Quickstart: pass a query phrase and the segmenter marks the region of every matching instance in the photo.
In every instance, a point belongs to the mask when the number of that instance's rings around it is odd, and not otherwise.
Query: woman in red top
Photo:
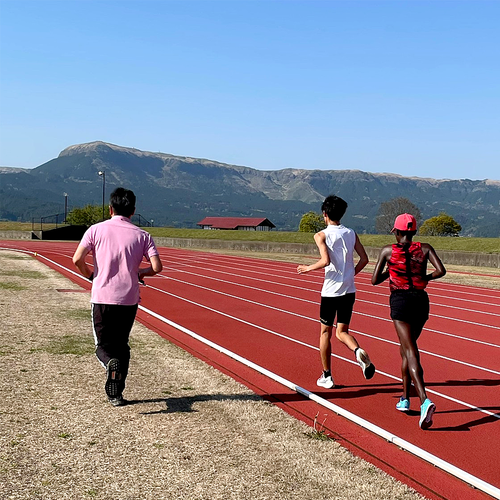
[[[446,274],[445,268],[431,245],[412,241],[417,229],[415,218],[409,214],[401,214],[396,218],[392,232],[395,233],[397,244],[385,246],[381,251],[372,276],[372,284],[377,285],[389,278],[391,315],[400,343],[400,352],[402,359],[402,368],[403,394],[396,406],[398,410],[406,412],[410,410],[410,389],[412,380],[420,400],[421,404],[420,428],[427,429],[432,425],[432,417],[436,407],[427,397],[425,389],[417,342],[429,314],[429,299],[425,290],[428,281],[440,278]],[[427,264],[429,260],[434,267],[434,272],[427,274]]]

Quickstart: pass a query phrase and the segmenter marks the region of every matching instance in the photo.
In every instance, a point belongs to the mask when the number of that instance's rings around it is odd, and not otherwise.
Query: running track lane
[[[394,405],[400,393],[399,370],[399,350],[388,314],[386,287],[368,287],[369,275],[360,275],[352,330],[360,343],[370,354],[379,372],[371,381],[365,381],[347,349],[338,343],[334,347],[333,371],[338,387],[329,391],[316,388],[315,380],[319,374],[319,358],[317,350],[317,305],[322,277],[320,273],[297,277],[294,265],[283,263],[161,248],[161,253],[165,268],[160,276],[148,280],[148,287],[142,289],[143,306],[231,350],[422,448],[498,488],[500,448],[498,393],[500,368],[497,363],[500,336],[499,291],[457,286],[442,283],[429,289],[433,314],[421,339],[420,345],[429,395],[438,406],[433,428],[425,433],[419,429],[417,412],[408,416],[394,411]],[[467,485],[300,395],[267,378],[141,311],[137,318],[165,337],[237,379],[309,425],[317,418],[331,434],[349,449],[431,498],[489,498]],[[0,246],[35,251],[72,270],[70,259],[76,244],[28,241],[0,242]],[[458,321],[449,305],[468,310],[466,320]],[[57,266],[52,266],[81,285],[88,287],[85,281]]]

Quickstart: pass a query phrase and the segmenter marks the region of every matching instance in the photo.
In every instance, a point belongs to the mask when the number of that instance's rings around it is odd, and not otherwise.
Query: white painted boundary
[[[500,489],[480,479],[426,451],[345,409],[299,386],[288,380],[213,342],[178,324],[140,305],[139,309],[174,328],[209,346],[235,360],[251,368],[328,409],[387,440],[391,443],[411,453],[495,498],[500,500]]]
[[[455,466],[426,451],[345,409],[299,386],[288,380],[213,342],[178,324],[140,305],[139,309],[180,331],[226,355],[300,394],[343,417],[385,439],[389,442],[407,451],[441,469],[495,498],[500,500],[500,489],[478,478]],[[89,281],[79,274],[43,256],[37,255],[86,281]],[[0,248],[2,250],[19,251],[37,256],[36,252],[10,248]]]

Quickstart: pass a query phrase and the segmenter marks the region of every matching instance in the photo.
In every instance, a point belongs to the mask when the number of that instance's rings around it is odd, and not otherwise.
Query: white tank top
[[[353,230],[342,225],[337,226],[333,225],[328,225],[326,229],[322,231],[326,237],[326,243],[330,260],[330,264],[325,269],[325,277],[321,295],[327,297],[341,296],[346,294],[355,292],[354,278],[355,272],[353,252],[356,241],[356,235]]]

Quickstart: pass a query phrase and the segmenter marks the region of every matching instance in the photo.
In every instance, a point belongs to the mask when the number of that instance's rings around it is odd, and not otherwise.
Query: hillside
[[[289,169],[265,171],[208,160],[142,151],[97,141],[68,147],[56,158],[32,170],[0,167],[0,219],[23,220],[64,212],[64,193],[68,193],[69,208],[89,204],[102,204],[102,179],[97,173],[103,169],[106,173],[106,199],[114,187],[121,185],[133,189],[138,197],[138,212],[148,220],[154,219],[156,225],[179,227],[196,227],[197,222],[207,216],[266,216],[281,230],[296,230],[302,215],[309,210],[319,212],[321,202],[326,195],[334,193],[348,200],[349,208],[344,222],[360,232],[374,232],[375,219],[380,203],[397,196],[405,196],[419,207],[425,219],[444,211],[453,216],[463,227],[462,235],[500,237],[500,181],[441,180],[348,170],[319,170]]]

